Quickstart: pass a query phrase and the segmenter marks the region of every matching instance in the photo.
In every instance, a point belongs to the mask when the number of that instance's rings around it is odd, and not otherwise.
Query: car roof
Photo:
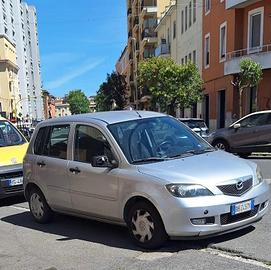
[[[178,120],[183,121],[204,121],[204,119],[198,118],[178,118]]]
[[[164,114],[150,111],[146,111],[125,110],[121,111],[117,111],[99,112],[82,114],[67,116],[46,120],[42,122],[42,125],[58,123],[77,122],[87,122],[92,120],[101,121],[107,124],[111,124],[115,123],[122,122],[144,118],[158,117],[165,116],[167,116]]]

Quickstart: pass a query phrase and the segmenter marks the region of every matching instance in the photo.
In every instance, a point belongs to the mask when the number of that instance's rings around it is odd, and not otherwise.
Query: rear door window
[[[35,154],[40,155],[52,157],[62,159],[67,159],[67,152],[68,142],[70,127],[69,125],[61,125],[57,126],[53,126],[40,129],[37,135],[34,146],[34,150]]]

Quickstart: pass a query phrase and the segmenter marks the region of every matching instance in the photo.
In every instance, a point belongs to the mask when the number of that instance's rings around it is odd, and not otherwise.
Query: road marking
[[[23,211],[22,210],[26,211],[30,211],[27,207],[19,206],[11,206],[9,207],[19,210]]]
[[[260,261],[254,260],[256,259],[247,258],[243,256],[242,255],[224,251],[216,250],[215,250],[211,248],[206,248],[208,249],[203,249],[199,251],[210,253],[208,254],[210,254],[233,260],[243,263],[265,268],[266,269],[271,269],[271,265],[266,264],[269,262],[267,262],[265,263]]]
[[[167,252],[145,252],[136,257],[136,259],[144,261],[153,261],[159,259],[167,258],[173,256],[174,254],[175,253]]]

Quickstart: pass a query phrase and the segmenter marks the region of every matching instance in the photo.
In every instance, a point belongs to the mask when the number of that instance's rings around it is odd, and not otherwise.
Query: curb
[[[271,179],[263,179],[269,184],[271,184]]]
[[[271,153],[252,153],[251,157],[271,157]]]

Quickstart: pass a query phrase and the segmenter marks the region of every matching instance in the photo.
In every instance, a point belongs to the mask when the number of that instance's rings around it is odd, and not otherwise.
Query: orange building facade
[[[205,0],[203,6],[203,38],[202,42],[203,50],[203,65],[202,72],[204,83],[204,94],[203,111],[204,117],[211,129],[221,128],[227,126],[239,117],[239,97],[237,89],[232,84],[235,80],[236,76],[240,71],[239,64],[241,59],[249,57],[261,64],[263,71],[263,78],[257,88],[247,89],[242,97],[243,109],[243,115],[259,110],[271,109],[271,4],[271,0],[264,0],[260,1],[250,0],[246,1],[242,0],[222,0],[218,1]]]

